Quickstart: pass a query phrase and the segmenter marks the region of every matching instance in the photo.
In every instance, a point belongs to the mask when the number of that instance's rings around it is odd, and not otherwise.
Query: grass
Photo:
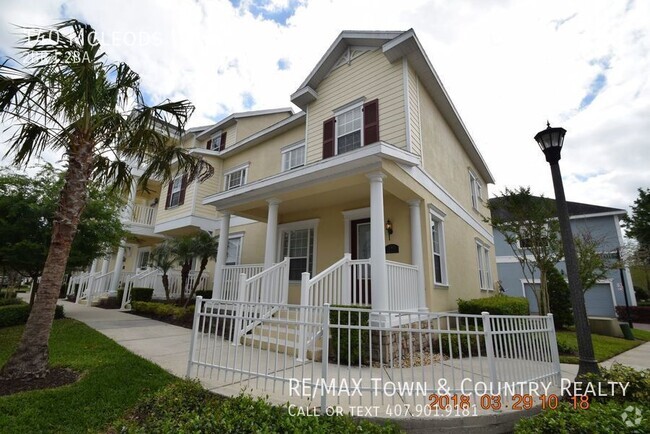
[[[644,342],[650,341],[650,331],[634,329],[633,332],[636,340],[632,341],[624,339],[607,336],[592,334],[592,340],[594,349],[595,357],[598,362],[602,362],[609,359],[614,356],[640,345]],[[572,348],[576,355],[578,347],[576,335],[574,331],[557,331],[556,334],[559,347]],[[578,357],[574,355],[560,354],[560,363],[578,364]]]
[[[121,416],[136,403],[142,394],[159,390],[166,385],[177,380],[161,368],[131,353],[108,338],[79,322],[69,319],[62,319],[54,322],[50,343],[50,360],[52,365],[69,367],[83,374],[82,379],[74,384],[54,389],[25,392],[8,396],[0,397],[0,432],[96,432],[103,429]],[[0,365],[4,364],[16,347],[24,326],[17,326],[0,329]]]

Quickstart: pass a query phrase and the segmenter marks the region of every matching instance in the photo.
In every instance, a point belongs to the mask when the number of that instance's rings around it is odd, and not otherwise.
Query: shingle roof
[[[577,216],[608,213],[614,214],[626,214],[625,210],[621,209],[590,204],[567,201],[568,210],[570,216]],[[489,199],[489,203],[493,208],[493,213],[495,217],[499,217],[503,219],[508,219],[504,211],[498,207],[499,201],[503,199],[498,197]],[[547,201],[549,206],[552,206],[555,210],[555,199],[536,196],[532,196],[536,199]]]

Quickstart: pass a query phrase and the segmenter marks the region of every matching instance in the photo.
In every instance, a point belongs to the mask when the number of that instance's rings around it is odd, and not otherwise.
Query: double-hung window
[[[472,205],[475,210],[479,210],[479,204],[482,199],[481,195],[482,191],[481,183],[476,175],[470,171],[469,173],[470,185],[470,190],[472,202]]]
[[[432,212],[431,210],[431,227],[432,245],[433,259],[434,279],[434,283],[440,285],[448,285],[447,275],[446,258],[444,230],[444,223],[443,221],[444,215]]]
[[[477,248],[476,246],[479,278],[480,289],[487,290],[493,290],[491,273],[489,255],[489,250],[486,246],[479,242],[477,242]]]
[[[184,182],[183,181],[183,176],[177,176],[173,181],[170,187],[170,192],[168,208],[178,206],[182,204],[181,198],[182,194],[183,186]]]
[[[226,136],[226,131],[219,130],[207,141],[206,148],[210,150],[217,151],[221,151],[225,148]]]
[[[336,116],[336,138],[337,154],[341,154],[361,147],[362,143],[362,107],[360,105]]]
[[[314,268],[314,257],[316,237],[316,225],[315,221],[308,221],[288,224],[280,228],[280,258],[288,257],[290,262],[289,271],[289,279],[293,281],[300,281],[303,272],[310,272],[313,276]]]
[[[246,183],[248,165],[236,168],[226,172],[225,177],[225,191],[240,187]]]
[[[364,98],[352,102],[334,111],[334,117],[324,121],[323,126],[323,159],[328,158],[348,152],[361,147],[375,143],[379,141],[379,100],[377,99],[364,103]]]
[[[304,166],[305,162],[305,144],[306,143],[302,142],[297,144],[291,145],[287,147],[282,150],[282,171],[288,171],[300,167]]]

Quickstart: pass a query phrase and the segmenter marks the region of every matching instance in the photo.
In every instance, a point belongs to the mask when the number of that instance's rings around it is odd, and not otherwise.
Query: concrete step
[[[279,328],[268,325],[263,325],[254,328],[251,332],[250,335],[254,336],[267,337],[284,340],[294,346],[298,346],[300,328],[293,328],[281,327]],[[316,341],[316,345],[319,349],[322,344],[322,339],[320,336]],[[307,338],[309,338],[309,333],[307,333]]]
[[[248,346],[259,349],[286,354],[286,355],[296,357],[299,355],[295,342],[285,340],[287,339],[268,336],[263,336],[251,334],[242,336],[241,343]],[[322,360],[322,350],[318,346],[315,351],[311,348],[307,349],[306,357],[311,360],[320,361]]]

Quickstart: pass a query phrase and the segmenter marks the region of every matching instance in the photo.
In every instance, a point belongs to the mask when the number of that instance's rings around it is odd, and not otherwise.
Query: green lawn
[[[645,341],[650,341],[650,331],[634,329],[633,332],[637,340],[633,341],[607,336],[592,334],[592,339],[596,361],[601,362],[607,360],[616,355],[642,344]],[[558,331],[556,334],[559,347],[571,347],[577,354],[577,341],[575,331]],[[560,362],[574,364],[578,364],[578,357],[573,355],[566,355],[560,354]]]
[[[161,368],[131,353],[100,333],[75,320],[65,319],[55,321],[50,342],[50,358],[52,365],[69,367],[83,373],[82,379],[75,384],[54,389],[19,393],[14,395],[0,397],[0,432],[25,433],[48,432],[97,432],[122,416],[145,393],[158,390],[177,379]],[[0,329],[0,365],[4,364],[17,345],[23,326]]]

